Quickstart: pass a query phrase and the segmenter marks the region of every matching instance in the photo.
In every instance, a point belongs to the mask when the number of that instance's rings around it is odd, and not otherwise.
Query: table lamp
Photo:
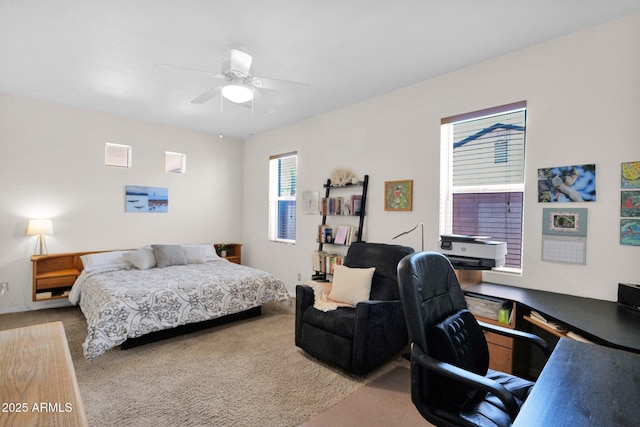
[[[35,247],[34,255],[45,255],[48,253],[45,240],[43,235],[49,235],[53,234],[52,219],[33,219],[29,221],[26,231],[26,235],[30,236],[35,235],[39,236]]]

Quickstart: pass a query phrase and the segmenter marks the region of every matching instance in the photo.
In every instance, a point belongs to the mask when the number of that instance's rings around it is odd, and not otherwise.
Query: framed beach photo
[[[384,188],[384,209],[387,211],[412,211],[412,192],[413,180],[398,180],[396,181],[385,181]]]
[[[125,188],[125,212],[158,213],[168,213],[168,188],[126,185]]]

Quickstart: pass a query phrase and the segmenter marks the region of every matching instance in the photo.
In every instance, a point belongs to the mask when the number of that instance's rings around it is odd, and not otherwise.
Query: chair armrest
[[[359,301],[356,307],[356,335],[358,331],[369,329],[377,322],[383,322],[386,329],[406,330],[406,325],[403,307],[401,300],[386,301],[376,300]],[[405,341],[408,345],[408,336]]]
[[[295,324],[295,343],[297,346],[301,346],[302,324],[302,317],[307,308],[314,305],[314,291],[309,285],[303,284],[296,285],[296,301]]]
[[[513,329],[503,327],[479,321],[477,322],[483,330],[505,336],[530,342],[540,348],[544,354],[547,360],[550,356],[551,352],[546,341],[537,335]]]
[[[355,321],[352,356],[353,373],[361,375],[379,366],[402,351],[409,343],[403,307],[401,300],[388,301],[372,300],[358,302],[355,309]]]
[[[512,393],[507,390],[504,386],[493,380],[450,364],[445,362],[442,362],[424,353],[416,343],[411,343],[411,358],[412,364],[416,363],[423,368],[430,371],[464,384],[472,386],[494,395],[503,403],[512,422],[519,412],[519,406]],[[412,387],[414,382],[412,379]]]
[[[296,307],[301,307],[299,308],[305,309],[314,304],[314,290],[309,285],[305,284],[298,284],[296,287]]]

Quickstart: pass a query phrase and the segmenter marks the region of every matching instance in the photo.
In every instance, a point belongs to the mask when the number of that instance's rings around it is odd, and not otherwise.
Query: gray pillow
[[[188,264],[187,260],[182,250],[181,245],[151,245],[157,262],[157,267],[164,267],[176,265],[184,265]]]

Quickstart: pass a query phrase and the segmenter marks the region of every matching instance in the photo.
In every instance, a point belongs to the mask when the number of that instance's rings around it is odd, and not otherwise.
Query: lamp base
[[[38,240],[37,238],[34,253],[34,255],[47,255],[48,251],[45,240],[44,235],[39,235]]]

